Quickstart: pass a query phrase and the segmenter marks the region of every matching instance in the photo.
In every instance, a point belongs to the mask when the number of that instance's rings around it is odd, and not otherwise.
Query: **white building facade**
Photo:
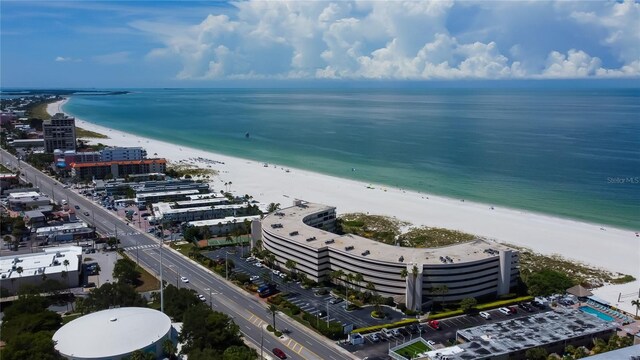
[[[321,281],[327,278],[331,272],[341,270],[346,274],[363,274],[364,281],[360,283],[351,283],[348,285],[364,291],[368,282],[373,283],[378,294],[406,303],[408,309],[419,309],[435,299],[447,302],[461,300],[465,298],[507,294],[511,288],[517,284],[519,260],[517,251],[497,243],[480,240],[438,248],[411,248],[392,246],[355,235],[338,235],[334,233],[336,218],[335,208],[318,204],[300,203],[296,205],[265,216],[259,224],[260,230],[252,232],[252,246],[260,239],[264,248],[274,254],[277,262],[282,266],[290,259],[297,263],[295,271],[305,273],[311,280]],[[403,270],[406,270],[407,276],[403,277]],[[344,278],[341,283],[350,282]]]

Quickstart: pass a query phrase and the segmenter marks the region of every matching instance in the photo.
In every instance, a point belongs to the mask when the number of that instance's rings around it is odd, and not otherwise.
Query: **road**
[[[34,184],[43,193],[58,201],[65,199],[72,206],[77,205],[81,207],[77,214],[79,218],[94,225],[99,233],[112,235],[117,234],[122,246],[142,265],[156,274],[160,272],[160,261],[162,253],[163,276],[170,283],[179,276],[186,276],[190,281],[187,285],[179,282],[180,286],[191,288],[208,297],[211,289],[213,309],[230,315],[239,326],[245,338],[259,349],[262,340],[265,354],[270,354],[273,348],[278,347],[285,351],[289,359],[336,359],[357,358],[327,339],[281,314],[277,315],[276,328],[286,328],[291,331],[286,338],[278,339],[262,328],[271,322],[271,315],[267,313],[266,306],[255,296],[249,294],[178,253],[160,244],[159,240],[137,230],[108,210],[69,189],[64,189],[61,183],[51,178],[0,148],[0,162],[12,168],[19,168],[23,179]],[[89,212],[89,216],[84,215],[85,210]]]

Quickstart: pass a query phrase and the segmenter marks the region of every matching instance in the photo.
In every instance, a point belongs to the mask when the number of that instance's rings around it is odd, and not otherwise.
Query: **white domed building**
[[[161,312],[153,309],[134,307],[126,307],[105,310],[83,316],[68,323],[58,330],[53,337],[56,349],[66,358],[72,360],[118,360],[131,355],[135,351],[139,350],[156,354],[159,359],[162,355],[162,344],[166,339],[171,339],[172,329],[170,317]]]

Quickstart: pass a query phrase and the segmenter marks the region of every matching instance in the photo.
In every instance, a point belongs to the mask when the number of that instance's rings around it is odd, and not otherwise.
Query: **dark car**
[[[79,205],[75,205],[74,207],[77,211],[78,209],[79,211],[80,207]]]
[[[410,333],[414,334],[419,332],[419,329],[417,325],[416,324],[412,324],[406,327],[406,328]]]
[[[286,359],[287,357],[285,353],[280,349],[278,348],[274,348],[272,351],[274,355],[280,359]]]
[[[326,311],[319,311],[317,315],[319,318],[323,318],[327,316],[327,315]]]
[[[329,301],[331,305],[332,304],[336,304],[341,302],[344,300],[340,297],[335,297]]]
[[[398,328],[399,333],[403,336],[409,336],[409,332],[404,328]]]
[[[516,314],[517,312],[517,308],[514,306],[509,306],[508,309],[511,314]]]

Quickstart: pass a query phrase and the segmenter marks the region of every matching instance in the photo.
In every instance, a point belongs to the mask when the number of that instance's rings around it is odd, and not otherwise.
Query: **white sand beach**
[[[202,167],[209,166],[220,173],[212,183],[216,190],[224,189],[224,183],[232,183],[229,190],[238,195],[249,194],[262,203],[280,203],[284,207],[291,205],[294,198],[335,206],[339,213],[358,212],[393,216],[417,226],[425,225],[460,230],[500,242],[524,246],[544,254],[559,254],[565,257],[609,270],[640,277],[640,239],[633,231],[592,224],[533,213],[437,196],[373,184],[373,189],[368,188],[369,184],[291,168],[289,172],[285,171],[288,167],[271,164],[265,168],[262,162],[232,157],[146,138],[99,126],[78,118],[76,126],[107,135],[110,139],[92,139],[92,141],[117,146],[141,146],[146,148],[150,157],[164,157],[173,162],[187,161]],[[48,105],[48,113],[59,112],[64,101]],[[188,160],[199,157],[220,162],[211,164]]]

